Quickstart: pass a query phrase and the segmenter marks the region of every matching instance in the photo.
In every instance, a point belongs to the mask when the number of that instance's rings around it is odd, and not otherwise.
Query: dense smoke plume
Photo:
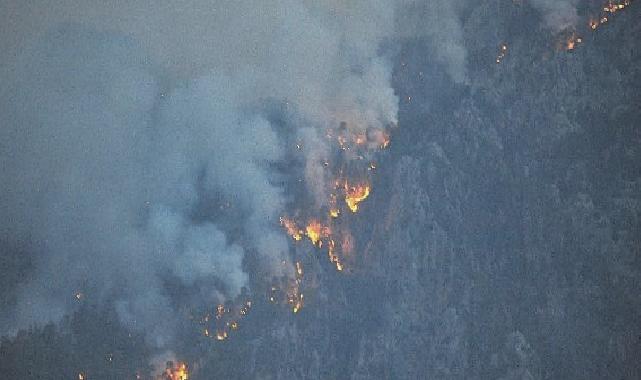
[[[2,61],[2,89],[0,108],[5,123],[1,133],[3,240],[34,253],[34,270],[19,289],[16,307],[2,312],[6,334],[34,323],[55,321],[71,311],[80,291],[91,303],[113,302],[124,323],[146,334],[156,347],[167,347],[179,321],[173,316],[178,301],[166,294],[165,283],[174,281],[191,290],[178,304],[212,304],[236,297],[248,284],[247,251],[256,252],[264,276],[292,274],[287,242],[277,223],[286,203],[284,174],[273,170],[286,156],[289,129],[306,142],[306,176],[311,181],[324,180],[314,174],[327,147],[322,138],[325,129],[345,122],[350,130],[361,132],[369,127],[382,128],[396,121],[397,100],[389,83],[391,65],[379,48],[383,40],[394,33],[394,6],[391,2],[286,1],[276,6],[258,2],[228,4],[197,1],[181,9],[172,2],[148,1],[125,5],[110,1],[72,2],[51,6],[37,0],[5,6],[11,21],[2,24],[13,31],[2,40],[2,48],[13,58]],[[280,123],[272,123],[273,104],[281,105]]]
[[[3,123],[0,135],[1,239],[34,255],[34,269],[18,289],[16,306],[1,313],[5,334],[38,322],[56,321],[72,309],[79,291],[96,303],[112,302],[127,325],[146,332],[156,346],[167,346],[177,323],[172,314],[177,302],[166,294],[165,283],[172,280],[191,290],[181,304],[210,304],[239,296],[251,276],[292,275],[287,242],[277,223],[287,205],[286,186],[289,173],[280,172],[294,140],[302,142],[305,183],[319,208],[327,201],[323,162],[331,150],[325,131],[343,124],[354,135],[384,129],[397,122],[398,100],[390,84],[392,57],[383,49],[386,41],[425,37],[455,83],[468,82],[462,18],[465,2],[294,0],[278,2],[215,2],[199,0],[180,5],[171,1],[72,1],[53,3],[37,0],[1,4],[0,112]],[[560,29],[575,22],[575,1],[532,1],[551,28]],[[247,273],[247,252],[256,253],[263,274]]]

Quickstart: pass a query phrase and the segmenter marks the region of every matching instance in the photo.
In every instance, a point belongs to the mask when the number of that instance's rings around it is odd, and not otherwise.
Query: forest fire
[[[304,231],[300,230],[297,226],[295,222],[285,217],[281,217],[280,220],[281,225],[285,228],[289,236],[290,235],[295,241],[299,241],[301,240],[303,235],[304,235]]]
[[[337,198],[336,194],[331,193],[333,194],[330,194],[330,199],[329,201],[330,209],[329,213],[331,218],[338,218],[340,214],[340,210],[338,207],[337,202]]]
[[[309,238],[313,245],[318,245],[318,246],[322,245],[322,241],[320,240],[321,236],[321,231],[322,227],[319,221],[312,221],[307,225],[306,230],[306,236]]]
[[[351,238],[347,240],[349,244],[343,244],[343,238],[335,239],[334,234],[338,236],[352,236],[349,231],[348,218],[343,221],[336,221],[348,208],[353,214],[358,212],[362,202],[368,198],[371,192],[371,186],[369,178],[374,172],[378,165],[372,160],[372,152],[378,149],[386,149],[390,143],[390,134],[388,130],[379,128],[369,127],[363,132],[358,132],[349,131],[347,123],[342,123],[338,129],[327,129],[327,138],[337,143],[338,150],[333,153],[339,157],[331,161],[339,163],[330,165],[328,160],[321,160],[321,164],[330,169],[331,187],[324,211],[326,217],[306,219],[307,221],[294,220],[284,216],[280,218],[280,223],[290,237],[296,242],[301,241],[305,237],[317,248],[326,249],[330,263],[340,272],[345,268],[343,249],[353,250],[353,243]],[[302,298],[290,287],[287,301],[296,313],[302,305]],[[281,303],[282,294],[279,298],[279,291],[287,287],[277,286],[272,289],[268,296],[271,303]],[[296,214],[302,213],[297,209]]]
[[[370,192],[370,186],[366,184],[351,186],[349,184],[346,180],[344,184],[345,196],[345,201],[350,210],[355,214],[358,210],[359,204],[363,201],[369,196]]]
[[[189,380],[189,374],[187,364],[183,362],[179,362],[175,364],[171,361],[168,361],[166,365],[165,371],[160,379],[163,380]]]
[[[220,330],[216,332],[216,340],[221,341],[227,339],[228,335],[226,331],[220,331]]]
[[[301,290],[303,275],[302,263],[298,262],[296,264],[296,270],[295,279],[283,277],[280,279],[272,286],[268,297],[270,302],[279,305],[287,304],[296,315],[304,306],[304,296]]]
[[[587,25],[588,30],[595,31],[611,21],[615,14],[623,10],[631,4],[631,0],[626,0],[622,1],[609,1],[602,6],[598,15],[590,17],[588,20]],[[583,43],[583,38],[577,34],[577,32],[573,30],[566,30],[562,39],[557,46],[558,51],[567,51],[569,52],[575,50],[579,44]],[[500,63],[502,56],[497,57],[497,63]],[[566,33],[572,32],[569,36]]]
[[[390,133],[389,128],[352,126],[346,122],[341,122],[337,128],[327,128],[325,137],[335,145],[316,160],[323,171],[314,172],[322,177],[319,182],[326,185],[327,199],[317,199],[315,211],[295,209],[293,215],[305,215],[302,219],[281,216],[280,224],[295,243],[306,240],[318,249],[326,249],[329,261],[338,272],[344,272],[346,253],[354,248],[354,243],[349,227],[350,215],[344,210],[348,209],[354,214],[358,212],[362,202],[368,198],[372,190],[370,179],[378,165],[374,160],[373,153],[386,148],[390,145]],[[298,313],[304,305],[304,297],[301,290],[303,273],[301,262],[295,262],[295,279],[282,278],[275,281],[267,295],[269,302],[275,304],[287,304],[294,313]],[[391,128],[396,127],[396,123],[392,122],[387,126]],[[300,149],[299,143],[296,149]]]
[[[623,10],[631,4],[631,0],[626,0],[622,1],[609,1],[602,6],[601,12],[601,16],[597,17],[590,18],[588,25],[591,30],[597,30],[601,26],[609,22],[612,16],[614,18],[614,14]]]
[[[307,224],[305,235],[308,237],[312,244],[320,248],[322,247],[323,243],[323,239],[329,237],[331,234],[331,229],[327,226],[323,226],[320,222],[316,220],[312,220]]]
[[[248,300],[240,306],[233,306],[228,303],[228,307],[222,304],[218,304],[213,312],[207,312],[200,321],[202,328],[203,335],[207,338],[211,338],[218,341],[225,341],[230,335],[231,331],[236,331],[239,327],[239,321],[247,315],[252,305],[252,301]]]
[[[573,33],[567,40],[565,46],[566,50],[570,51],[575,49],[578,45],[578,44],[582,43],[582,38]]]
[[[388,133],[384,132],[383,131],[382,137],[383,135],[383,139],[380,145],[380,149],[385,149],[389,146],[390,142],[390,136]]]

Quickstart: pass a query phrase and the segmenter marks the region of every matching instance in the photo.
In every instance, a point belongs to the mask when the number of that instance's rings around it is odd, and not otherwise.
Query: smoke
[[[443,1],[429,1],[407,0],[398,15],[399,35],[404,37],[415,38],[420,37],[428,40],[432,49],[431,53],[445,66],[447,72],[453,81],[457,83],[467,83],[469,80],[466,67],[467,50],[464,43],[464,33],[463,22],[461,14],[466,5],[465,0]]]
[[[546,27],[550,29],[555,33],[576,25],[578,21],[577,6],[578,0],[531,0],[531,5],[541,13]]]
[[[387,1],[283,1],[276,5],[257,2],[236,3],[196,1],[182,8],[169,1],[142,1],[125,5],[111,1],[72,1],[55,4],[34,0],[3,6],[8,19],[0,44],[7,54],[2,62],[0,104],[4,127],[0,132],[0,166],[3,220],[0,226],[1,239],[15,241],[35,254],[34,270],[19,289],[17,307],[3,311],[5,333],[37,323],[57,320],[74,309],[76,291],[82,291],[95,303],[113,303],[123,322],[134,329],[146,332],[150,342],[161,349],[170,345],[178,325],[176,305],[212,304],[239,296],[252,275],[292,275],[287,242],[277,223],[287,203],[284,173],[273,168],[284,167],[290,130],[306,139],[305,164],[310,191],[314,189],[321,158],[328,147],[323,138],[326,129],[344,122],[354,134],[396,123],[397,99],[390,85],[390,62],[381,52],[381,43],[394,35],[394,3]],[[247,273],[248,252],[255,252],[264,273]],[[167,292],[167,284],[175,281],[189,291],[178,300]],[[282,123],[272,122],[273,103],[283,106]]]
[[[245,116],[223,99],[225,90],[208,77],[195,80],[160,103],[158,82],[134,43],[127,39],[79,27],[63,27],[50,35],[25,56],[14,73],[14,85],[3,94],[3,113],[8,116],[8,128],[3,131],[3,209],[9,215],[2,227],[3,238],[28,239],[30,249],[40,251],[33,279],[21,290],[14,316],[15,328],[59,318],[71,309],[77,290],[97,299],[114,297],[123,320],[135,328],[159,330],[149,336],[160,337],[156,344],[161,345],[172,330],[170,298],[163,294],[163,277],[174,276],[187,286],[215,278],[220,283],[211,302],[238,295],[248,279],[242,265],[245,249],[260,249],[255,245],[232,243],[223,230],[225,224],[214,210],[202,211],[203,217],[195,218],[195,210],[215,194],[253,210],[241,223],[250,242],[272,238],[270,256],[282,256],[288,247],[272,230],[269,218],[276,218],[281,205],[279,191],[269,184],[267,171],[259,166],[278,160],[281,149],[269,123]]]

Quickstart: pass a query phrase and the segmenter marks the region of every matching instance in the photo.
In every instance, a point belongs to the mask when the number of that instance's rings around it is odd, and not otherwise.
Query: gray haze
[[[90,288],[93,298],[114,298],[124,323],[147,332],[160,347],[168,342],[173,328],[169,300],[162,294],[162,277],[173,274],[187,286],[206,284],[212,275],[219,280],[218,291],[200,295],[200,302],[211,304],[235,297],[249,281],[242,264],[246,249],[257,251],[266,275],[292,274],[286,239],[277,226],[285,201],[282,185],[270,166],[282,160],[285,152],[282,139],[268,119],[270,102],[287,106],[305,135],[313,137],[308,143],[310,189],[324,189],[323,177],[314,176],[324,144],[320,137],[326,127],[345,121],[354,130],[396,122],[397,100],[390,86],[390,64],[379,53],[379,42],[393,33],[394,7],[391,2],[283,2],[277,6],[256,2],[239,4],[198,1],[185,7],[154,1],[116,7],[116,2],[66,2],[52,7],[36,2],[4,3],[8,32],[2,44],[10,59],[4,62],[2,108],[6,126],[2,131],[2,207],[7,218],[1,229],[4,239],[28,243],[26,249],[38,252],[33,276],[20,288],[16,309],[4,312],[9,330],[58,319],[68,312],[77,291]]]
[[[641,376],[640,283],[641,159],[638,114],[640,73],[639,4],[634,4],[594,32],[587,29],[587,17],[599,14],[603,4],[590,0],[455,1],[379,0],[188,1],[0,1],[0,276],[0,372],[19,378],[76,378],[79,371],[94,368],[89,379],[124,378],[170,358],[185,358],[195,369],[193,378],[399,378],[472,379],[637,378]],[[390,150],[368,152],[365,158],[380,164],[372,176],[372,193],[357,215],[341,216],[337,223],[351,223],[355,244],[352,268],[337,274],[322,251],[292,243],[279,226],[279,217],[303,208],[313,214],[326,206],[330,176],[323,163],[335,150],[325,133],[343,123],[354,134],[394,126]],[[221,303],[251,297],[255,306],[238,331],[225,342],[204,341],[194,314]],[[297,314],[267,301],[268,286],[273,279],[293,278],[293,259],[305,263],[305,307]],[[584,38],[573,52],[561,49],[569,31]],[[495,59],[503,42],[509,46],[500,64]],[[295,204],[301,192],[308,204]],[[349,151],[346,159],[364,159]]]
[[[576,26],[579,21],[579,17],[577,13],[577,5],[580,0],[531,0],[532,5],[541,12],[544,23],[546,26],[556,32],[563,30],[563,29]]]

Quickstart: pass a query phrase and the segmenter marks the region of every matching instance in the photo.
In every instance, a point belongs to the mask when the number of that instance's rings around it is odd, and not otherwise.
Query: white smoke
[[[398,32],[400,36],[412,38],[425,38],[430,42],[431,52],[445,67],[452,80],[458,83],[465,83],[469,80],[466,67],[467,51],[464,43],[465,39],[461,11],[468,5],[465,0],[433,1],[405,0],[404,5],[398,13]]]
[[[531,5],[537,9],[541,13],[545,26],[552,30],[554,32],[558,32],[568,28],[573,27],[577,24],[578,20],[577,6],[578,0],[531,0]]]
[[[394,3],[387,1],[284,1],[274,5],[258,1],[238,3],[194,1],[187,6],[168,1],[142,1],[124,4],[116,1],[73,1],[54,3],[34,0],[12,5],[5,14],[12,19],[2,26],[12,31],[0,40],[7,54],[1,64],[0,110],[6,127],[0,132],[1,207],[5,216],[0,232],[3,239],[15,241],[36,253],[35,271],[19,290],[17,307],[5,312],[7,331],[58,319],[73,309],[74,293],[80,290],[97,300],[113,300],[121,318],[130,327],[147,332],[151,342],[160,348],[168,345],[178,322],[172,317],[174,306],[163,285],[169,277],[197,290],[201,302],[209,304],[238,295],[249,279],[244,267],[247,251],[255,252],[270,275],[290,274],[287,242],[277,223],[285,205],[284,187],[272,167],[285,157],[281,126],[270,124],[267,104],[288,105],[302,135],[313,136],[306,151],[310,176],[325,145],[321,138],[325,129],[344,121],[356,131],[396,123],[397,99],[390,85],[390,64],[380,53],[380,44],[394,33]],[[75,26],[59,27],[70,20]]]

